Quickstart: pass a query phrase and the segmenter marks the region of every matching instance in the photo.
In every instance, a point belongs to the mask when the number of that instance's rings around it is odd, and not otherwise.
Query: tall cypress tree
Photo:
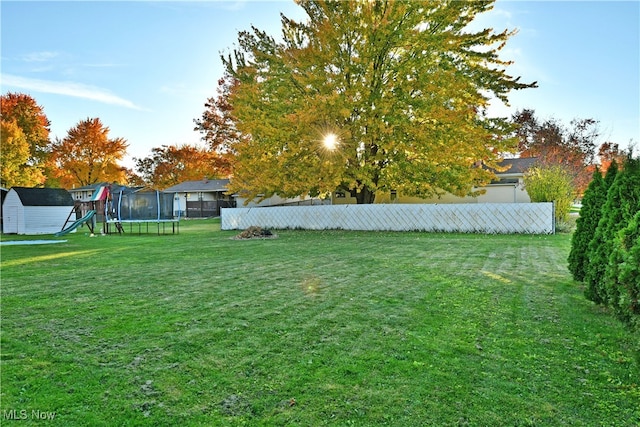
[[[626,259],[627,253],[632,243],[628,241],[629,237],[626,233],[626,229],[640,210],[640,158],[633,158],[629,157],[625,163],[624,168],[618,175],[608,193],[608,200],[614,200],[613,206],[617,206],[617,211],[610,213],[606,211],[602,214],[608,216],[606,235],[611,237],[607,245],[610,249],[608,260],[601,285],[602,289],[601,293],[606,299],[605,304],[610,305],[619,316],[624,312],[619,283],[619,278],[622,266]]]
[[[619,297],[616,312],[619,318],[625,323],[633,328],[640,328],[640,209],[630,223],[629,226],[620,232],[616,241],[614,251],[615,257],[621,260],[618,270],[617,284],[619,292]]]
[[[588,254],[588,247],[590,242],[593,238],[599,221],[601,217],[602,206],[606,200],[606,193],[605,182],[599,169],[596,169],[593,174],[592,179],[587,189],[584,194],[580,215],[576,223],[576,229],[572,237],[571,250],[568,259],[569,265],[569,269],[576,281],[583,282],[589,261]]]
[[[586,286],[585,291],[586,298],[599,304],[606,302],[599,294],[598,287],[606,269],[608,252],[604,252],[604,246],[605,238],[604,234],[605,226],[603,215],[608,196],[608,192],[614,181],[618,173],[617,163],[614,161],[610,166],[605,176],[602,191],[605,197],[598,202],[601,203],[598,221],[593,237],[588,244],[584,261],[584,275],[583,280]]]

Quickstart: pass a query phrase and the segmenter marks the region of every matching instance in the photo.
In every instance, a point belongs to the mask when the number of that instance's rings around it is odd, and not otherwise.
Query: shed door
[[[5,207],[6,212],[3,213],[3,233],[18,234],[18,209],[15,207]]]

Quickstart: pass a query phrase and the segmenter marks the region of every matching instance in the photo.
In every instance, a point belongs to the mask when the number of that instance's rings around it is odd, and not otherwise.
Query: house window
[[[395,190],[391,190],[390,193],[390,200],[393,201],[397,199],[397,191]]]
[[[337,191],[333,194],[335,194],[335,198],[345,198],[345,193],[341,191]]]

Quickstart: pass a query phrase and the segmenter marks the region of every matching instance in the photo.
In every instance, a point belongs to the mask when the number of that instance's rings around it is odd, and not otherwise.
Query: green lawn
[[[459,426],[632,426],[640,424],[640,341],[610,314],[586,300],[565,267],[571,236],[500,236],[411,233],[324,231],[278,231],[278,239],[241,241],[230,239],[238,232],[221,232],[217,220],[182,222],[179,235],[86,236],[86,228],[65,237],[67,244],[1,247],[1,389],[2,425],[10,418],[26,418],[20,425],[43,425],[36,417],[56,412],[49,425],[272,426]]]

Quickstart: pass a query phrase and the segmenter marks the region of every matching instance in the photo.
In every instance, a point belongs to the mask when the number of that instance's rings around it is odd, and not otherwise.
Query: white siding
[[[61,230],[73,207],[71,206],[24,206],[25,223],[24,232],[20,234],[53,234]]]
[[[478,203],[529,203],[531,202],[530,198],[523,185],[511,184],[495,184],[485,187],[486,193],[478,197]]]
[[[375,203],[386,204],[392,203],[407,204],[422,204],[426,203],[433,204],[466,204],[489,203],[531,203],[530,197],[524,188],[523,183],[492,184],[478,189],[486,192],[475,197],[468,196],[464,197],[459,197],[449,193],[446,193],[440,197],[436,196],[429,198],[410,197],[399,195],[395,201],[392,201],[389,194],[376,195]],[[334,204],[343,204],[345,199],[334,199]],[[352,199],[347,203],[355,203]]]

